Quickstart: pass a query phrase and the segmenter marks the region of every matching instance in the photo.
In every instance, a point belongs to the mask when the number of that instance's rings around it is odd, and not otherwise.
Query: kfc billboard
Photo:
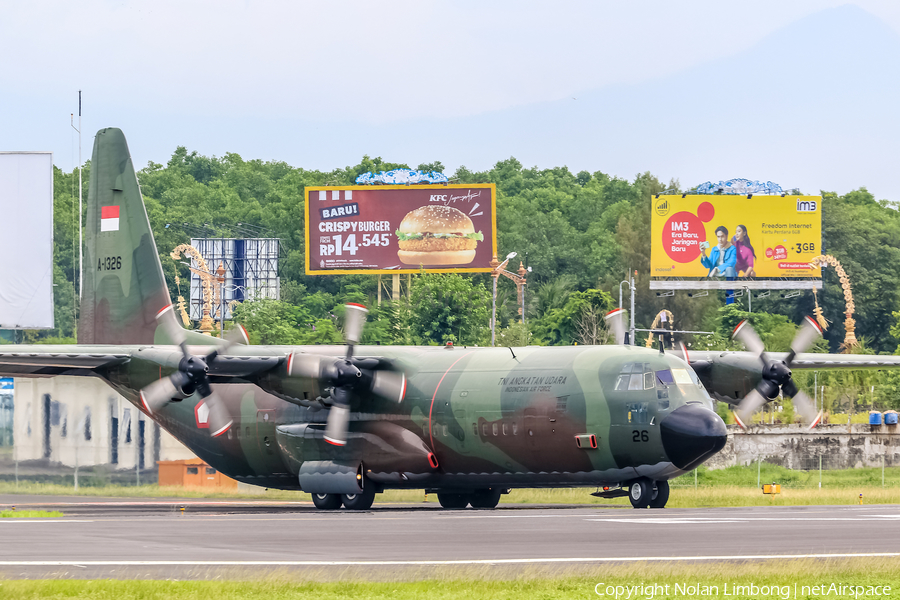
[[[822,254],[821,231],[821,196],[667,195],[652,197],[651,232],[651,277],[701,277],[713,279],[751,278],[821,278],[821,268],[809,266],[811,259]]]
[[[306,187],[306,273],[310,275],[331,274],[408,273],[417,272],[422,268],[429,272],[491,272],[490,262],[496,251],[495,184],[455,185],[410,185]]]

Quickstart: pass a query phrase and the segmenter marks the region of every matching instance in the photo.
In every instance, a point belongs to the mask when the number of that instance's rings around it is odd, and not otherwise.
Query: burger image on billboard
[[[405,264],[418,265],[459,265],[471,263],[475,258],[477,242],[484,240],[481,232],[476,233],[471,219],[458,209],[442,205],[427,205],[409,212],[402,220],[396,232],[399,242],[398,258]]]

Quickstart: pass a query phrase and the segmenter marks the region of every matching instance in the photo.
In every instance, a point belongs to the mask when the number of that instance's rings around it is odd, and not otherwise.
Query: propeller
[[[361,304],[347,304],[344,323],[344,336],[347,342],[346,357],[337,359],[316,354],[293,353],[287,358],[287,376],[317,379],[331,389],[330,406],[324,437],[325,441],[335,446],[344,446],[347,442],[351,398],[356,393],[368,391],[380,397],[399,403],[404,399],[406,388],[406,378],[404,373],[390,369],[390,362],[374,359],[360,359],[353,356],[354,347],[360,341],[368,310]]]
[[[784,361],[771,359],[766,355],[764,344],[750,324],[744,319],[734,329],[733,338],[743,343],[748,350],[758,356],[762,364],[761,378],[755,389],[750,392],[740,403],[734,413],[738,424],[744,429],[752,414],[769,401],[778,396],[779,392],[784,396],[791,398],[803,420],[811,430],[819,423],[822,415],[804,392],[798,388],[792,378],[790,367],[797,355],[809,349],[822,334],[822,330],[812,318],[805,316],[800,328],[791,344],[791,350]]]
[[[215,361],[220,352],[224,352],[234,344],[245,343],[248,338],[245,329],[240,325],[229,332],[227,344],[205,356],[192,355],[188,350],[185,330],[178,325],[174,317],[173,306],[169,305],[157,313],[156,319],[169,341],[181,347],[182,355],[177,370],[167,377],[154,382],[142,389],[140,393],[141,402],[148,413],[152,414],[158,411],[171,401],[184,399],[195,393],[199,394],[209,410],[208,422],[211,436],[217,437],[225,433],[234,422],[219,395],[211,387],[208,376],[209,365]]]
[[[626,311],[622,308],[616,308],[607,313],[605,319],[610,330],[613,332],[616,344],[619,345],[625,344],[626,331],[625,322]]]

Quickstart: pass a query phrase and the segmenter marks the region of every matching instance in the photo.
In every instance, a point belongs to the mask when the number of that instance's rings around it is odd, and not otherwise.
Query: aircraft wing
[[[80,345],[52,346],[48,345],[12,345],[0,347],[0,377],[50,377],[60,375],[93,375],[97,370],[108,369],[134,361],[144,361],[163,367],[176,368],[182,357],[181,349],[176,346],[136,346]],[[271,370],[285,361],[284,357],[269,354],[261,356],[219,356],[209,374],[216,377],[247,377]],[[203,347],[203,355],[213,349]]]
[[[795,356],[791,365],[791,369],[816,370],[847,370],[900,368],[900,355],[835,354],[815,353],[802,353]],[[761,365],[757,356],[749,352],[721,351],[712,352],[708,351],[695,352],[691,350],[688,355],[690,364],[702,370],[708,365],[726,363],[733,366],[744,365],[747,371],[759,371]],[[776,360],[787,360],[789,353],[768,353],[769,358]]]
[[[791,366],[794,369],[821,370],[843,369],[847,370],[864,369],[879,369],[900,367],[900,356],[896,355],[833,354],[820,354],[805,353],[796,355]],[[784,353],[782,360],[788,356]],[[782,356],[781,353],[773,356]]]
[[[95,369],[120,364],[128,361],[131,355],[126,349],[109,346],[98,346],[78,345],[62,346],[38,345],[10,345],[0,347],[0,377],[49,377],[66,374],[87,374]]]
[[[767,353],[766,360],[770,362],[764,373],[764,364],[759,355],[751,352],[712,351],[688,352],[686,359],[696,372],[707,391],[718,400],[734,405],[740,402],[764,380],[771,380],[779,386],[771,389],[770,394],[777,394],[780,387],[786,384],[790,377],[791,370],[854,370],[861,369],[874,370],[900,367],[900,356],[887,355],[801,353],[796,355],[790,363],[789,368],[783,367],[784,373],[771,374],[768,370],[772,363],[788,362],[789,353]],[[676,352],[682,358],[686,358],[682,352]]]

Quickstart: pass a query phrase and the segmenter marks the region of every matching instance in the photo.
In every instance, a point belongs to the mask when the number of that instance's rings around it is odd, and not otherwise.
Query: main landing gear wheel
[[[655,484],[655,489],[651,495],[651,499],[649,505],[650,508],[664,508],[668,500],[670,489],[668,481],[657,481]]]
[[[651,502],[652,490],[652,483],[647,479],[642,478],[632,482],[629,488],[629,498],[633,507],[636,508],[648,508]]]
[[[345,508],[351,510],[366,510],[370,509],[374,501],[376,491],[374,486],[370,484],[364,486],[363,492],[356,494],[346,494],[339,496]]]
[[[474,508],[481,509],[494,509],[498,504],[503,490],[499,488],[488,488],[486,489],[480,489],[473,492],[469,500],[469,504]]]
[[[469,504],[471,496],[469,494],[455,493],[437,492],[438,499],[441,506],[446,509],[464,509]]]
[[[311,497],[316,508],[324,510],[338,510],[341,506],[341,496],[337,494],[317,494],[313,493]]]

